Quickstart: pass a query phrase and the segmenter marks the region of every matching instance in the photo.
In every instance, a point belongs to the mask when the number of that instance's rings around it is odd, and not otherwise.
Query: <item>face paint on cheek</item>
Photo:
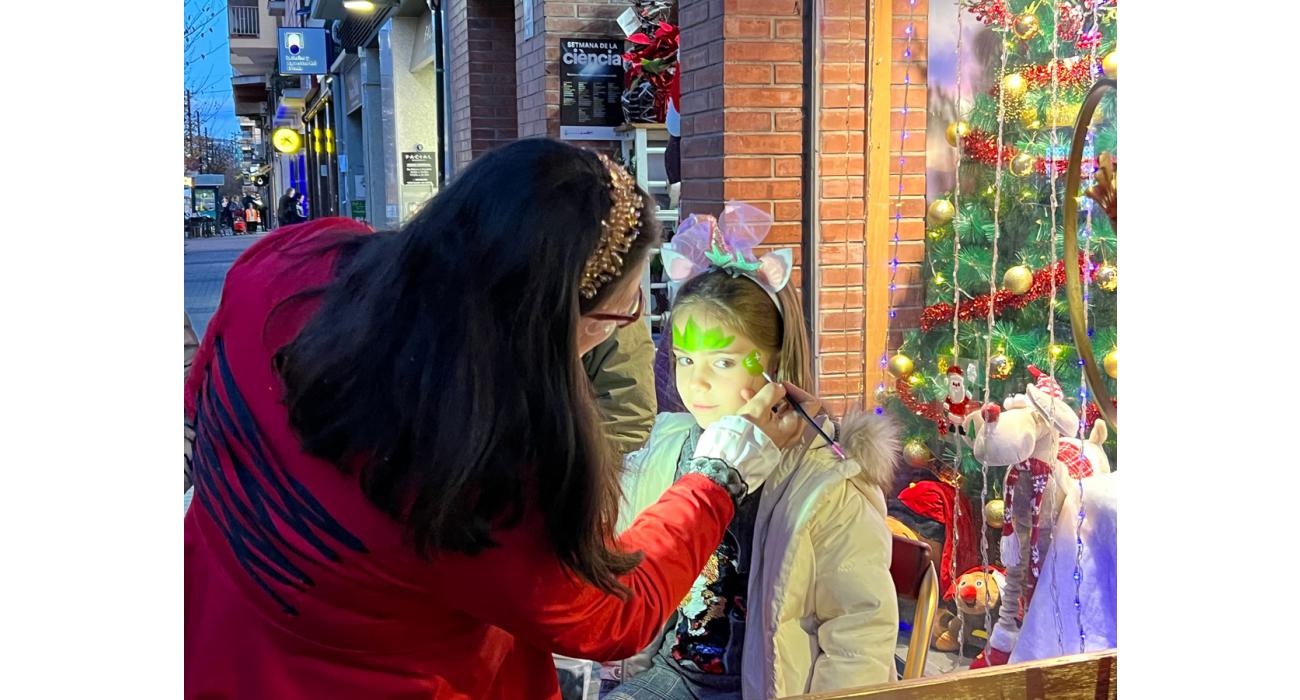
[[[742,365],[751,376],[756,377],[762,375],[764,371],[762,363],[762,356],[758,349],[753,349],[742,361]]]

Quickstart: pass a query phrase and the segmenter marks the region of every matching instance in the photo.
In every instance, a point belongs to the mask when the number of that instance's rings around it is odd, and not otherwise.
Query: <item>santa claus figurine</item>
[[[949,430],[962,435],[966,434],[964,426],[968,416],[978,412],[982,407],[982,403],[968,396],[964,382],[964,374],[960,368],[954,364],[947,370],[948,388],[948,396],[944,401],[949,417]]]

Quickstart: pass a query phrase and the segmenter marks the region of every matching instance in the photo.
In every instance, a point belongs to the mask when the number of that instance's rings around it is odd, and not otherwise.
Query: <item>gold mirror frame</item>
[[[1112,403],[1112,398],[1103,380],[1095,358],[1085,319],[1080,270],[1078,259],[1078,209],[1080,194],[1082,157],[1088,127],[1102,98],[1107,92],[1116,90],[1116,81],[1109,79],[1100,79],[1089,91],[1077,116],[1068,165],[1064,207],[1064,254],[1066,274],[1066,287],[1071,325],[1079,355],[1083,362],[1087,381],[1101,414],[1113,429],[1117,429],[1116,408]],[[1086,405],[1080,409],[1086,413]]]

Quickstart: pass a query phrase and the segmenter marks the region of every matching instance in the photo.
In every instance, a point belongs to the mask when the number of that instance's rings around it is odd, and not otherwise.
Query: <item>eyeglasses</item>
[[[644,294],[644,290],[639,288],[637,298],[632,309],[626,314],[592,313],[586,315],[587,318],[603,321],[611,321],[616,323],[618,328],[624,328],[634,323],[640,319],[642,315],[645,301]]]

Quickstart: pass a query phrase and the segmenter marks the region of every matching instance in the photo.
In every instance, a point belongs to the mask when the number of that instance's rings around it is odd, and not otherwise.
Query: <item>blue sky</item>
[[[182,60],[187,64],[184,71],[186,87],[198,91],[191,99],[196,103],[203,102],[220,105],[217,115],[208,125],[212,136],[225,137],[237,135],[239,130],[238,122],[234,114],[230,80],[227,13],[225,0],[185,0],[186,27],[193,24],[201,29],[186,52]]]

